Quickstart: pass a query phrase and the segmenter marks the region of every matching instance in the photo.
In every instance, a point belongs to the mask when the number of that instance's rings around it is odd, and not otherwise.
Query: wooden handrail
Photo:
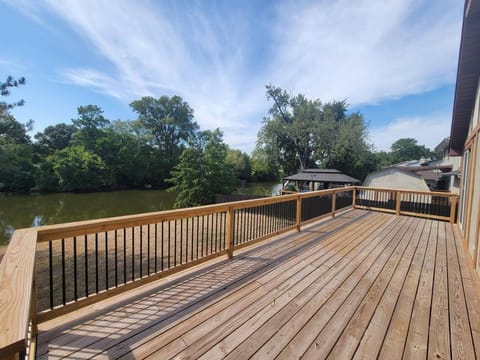
[[[396,189],[388,188],[367,187],[363,186],[356,186],[354,187],[358,190],[370,190],[377,191],[394,192],[398,191],[402,193],[411,193],[421,195],[441,196],[445,197],[458,196],[458,195],[452,193],[448,193],[433,191],[423,191],[407,189],[402,189],[394,188]]]
[[[33,288],[35,272],[35,261],[37,237],[37,232],[33,229],[24,229],[15,231],[0,265],[0,358],[16,357],[14,355],[24,352],[26,348],[27,334],[30,323],[32,319],[31,299],[35,296],[35,289]]]

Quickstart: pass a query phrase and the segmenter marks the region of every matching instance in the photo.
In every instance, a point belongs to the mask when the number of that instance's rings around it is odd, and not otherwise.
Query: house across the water
[[[335,169],[304,169],[295,174],[284,178],[282,184],[282,193],[295,192],[312,191],[346,186],[355,185],[360,183],[360,180],[351,177]]]

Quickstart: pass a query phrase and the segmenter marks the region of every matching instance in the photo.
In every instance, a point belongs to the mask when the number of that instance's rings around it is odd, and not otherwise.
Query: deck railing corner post
[[[452,195],[450,198],[450,223],[453,224],[456,222],[456,218],[455,217],[456,213],[457,195]]]
[[[336,190],[333,190],[332,195],[332,217],[335,217],[336,203]]]
[[[353,187],[352,194],[352,208],[355,209],[356,207],[356,199],[357,187]]]
[[[302,215],[301,217],[302,203],[302,199],[300,194],[298,194],[296,198],[296,227],[297,231],[300,231],[301,229],[301,221]]]
[[[233,257],[234,243],[234,211],[231,207],[227,209],[226,218],[226,248],[229,260]]]

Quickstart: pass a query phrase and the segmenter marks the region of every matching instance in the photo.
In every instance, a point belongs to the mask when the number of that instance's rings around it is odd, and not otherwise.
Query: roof
[[[466,0],[465,5],[458,64],[457,75],[450,140],[450,155],[462,155],[465,141],[468,135],[468,131],[477,88],[480,71],[480,0]]]
[[[437,180],[441,178],[442,177],[442,173],[440,171],[440,173],[433,170],[424,170],[420,171],[415,172],[426,180]]]
[[[398,172],[404,174],[408,176],[415,177],[420,179],[424,178],[416,172],[409,169],[409,167],[401,167],[391,166],[393,167],[389,167],[383,168],[379,170],[368,174],[364,182],[364,184],[367,180],[367,179],[374,175],[376,175],[385,172],[391,172],[393,171]]]
[[[360,180],[354,178],[344,174],[339,171],[335,169],[305,169],[298,173],[284,178],[284,180],[303,181],[326,182],[347,184],[348,183],[360,183]]]
[[[421,171],[434,170],[449,171],[452,169],[452,165],[435,165],[433,166],[394,166],[394,168],[396,168],[408,171],[417,172]]]

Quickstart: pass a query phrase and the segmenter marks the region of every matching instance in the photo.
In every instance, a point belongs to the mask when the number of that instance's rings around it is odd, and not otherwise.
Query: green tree
[[[227,152],[226,158],[225,160],[227,164],[231,166],[234,172],[235,177],[241,180],[245,180],[247,181],[251,180],[251,168],[250,159],[248,154],[244,153],[240,150],[228,149]]]
[[[33,165],[32,146],[30,138],[27,133],[32,128],[32,120],[24,124],[17,121],[9,111],[14,107],[23,105],[25,101],[21,100],[13,103],[8,103],[5,101],[0,101],[0,191],[27,191],[34,186],[35,170]],[[16,80],[9,76],[6,81],[0,83],[0,95],[3,97],[10,95],[10,88],[25,84],[25,79],[23,78]]]
[[[330,103],[323,104],[318,100],[310,100],[301,94],[292,97],[285,90],[269,85],[267,89],[267,99],[273,100],[273,105],[269,111],[270,117],[264,119],[264,123],[258,135],[257,148],[262,156],[274,157],[284,172],[288,174],[304,168],[316,166],[325,167],[334,167],[352,176],[362,178],[370,169],[375,168],[375,158],[371,153],[371,146],[367,141],[367,128],[362,115],[358,113],[347,114],[348,107],[345,101],[334,101]],[[255,172],[255,166],[261,164],[251,165]]]
[[[96,153],[101,152],[101,143],[107,136],[105,129],[109,126],[110,121],[103,116],[103,111],[98,105],[87,105],[77,107],[78,118],[72,119],[73,124],[77,130],[75,132],[72,137],[72,145],[84,146],[89,151]]]
[[[280,88],[269,85],[266,88],[267,99],[273,101],[273,104],[269,111],[271,117],[264,119],[264,125],[260,133],[260,137],[262,142],[270,143],[272,147],[279,155],[279,160],[286,171],[291,172],[293,163],[292,159],[296,159],[300,168],[303,169],[312,166],[312,151],[313,153],[312,140],[314,125],[319,122],[321,115],[321,102],[318,100],[309,100],[300,94],[294,97],[290,96],[286,91]]]
[[[181,97],[177,96],[170,97],[166,96],[162,96],[158,99],[151,97],[143,97],[139,100],[133,101],[130,105],[134,111],[139,114],[138,119],[140,124],[153,135],[154,144],[159,147],[166,158],[175,162],[182,150],[181,146],[194,139],[195,135],[198,130],[198,126],[193,119],[193,109]]]
[[[99,156],[87,150],[82,146],[70,146],[60,151],[58,151],[53,155],[49,156],[47,160],[51,165],[59,181],[60,188],[65,191],[86,191],[97,190],[111,185],[109,176],[106,173],[105,164]]]
[[[226,194],[231,193],[235,187],[235,178],[232,167],[226,163],[227,145],[223,142],[221,130],[217,130],[213,131],[206,131],[201,133],[198,140],[191,146],[183,151],[180,157],[180,161],[171,172],[172,177],[169,181],[174,185],[172,189],[178,192],[178,195],[174,205],[177,208],[196,206],[212,203],[215,201],[215,194],[221,193]]]
[[[0,191],[28,191],[35,185],[35,169],[33,165],[33,161],[32,148],[31,144],[17,143],[1,136],[0,134]]]
[[[8,76],[5,82],[0,82],[0,96],[10,96],[10,88],[17,87],[21,85],[25,85],[25,78],[23,77],[16,79],[11,76]],[[7,101],[0,101],[0,113],[6,113],[11,109],[17,106],[22,106],[25,104],[23,99],[16,102],[10,103],[5,102]]]
[[[68,125],[64,123],[58,124],[46,127],[43,132],[38,132],[34,137],[36,141],[35,146],[37,152],[43,157],[45,157],[52,154],[56,151],[64,149],[68,146],[73,135],[77,130],[74,125]]]
[[[393,143],[391,146],[391,152],[392,162],[396,163],[408,160],[417,160],[423,157],[429,156],[432,154],[430,150],[423,145],[418,145],[417,139],[411,138],[401,138]]]
[[[257,146],[252,153],[251,160],[251,170],[254,181],[269,181],[278,180],[280,176],[280,166],[275,155],[271,152],[262,147]]]
[[[367,128],[361,114],[355,113],[345,117],[342,121],[336,123],[334,141],[330,146],[327,157],[323,159],[325,168],[334,168],[362,180],[371,172],[376,170],[377,165],[375,154],[371,151],[371,147],[365,140],[367,136]]]

